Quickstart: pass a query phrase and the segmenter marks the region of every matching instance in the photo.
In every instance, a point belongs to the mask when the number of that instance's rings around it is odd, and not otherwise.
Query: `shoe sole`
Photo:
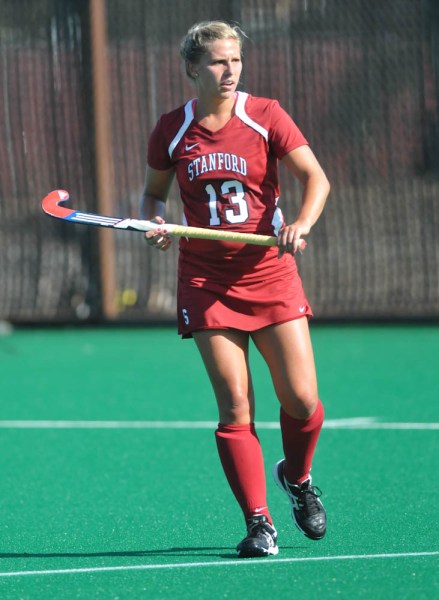
[[[326,532],[322,535],[318,537],[316,536],[311,536],[302,529],[297,522],[295,517],[294,510],[295,507],[288,493],[282,483],[279,476],[279,465],[283,463],[285,459],[282,459],[276,463],[273,468],[272,472],[274,480],[276,484],[283,493],[287,496],[290,503],[291,509],[291,516],[294,523],[296,527],[303,535],[309,539],[314,540],[319,540],[323,538]]]

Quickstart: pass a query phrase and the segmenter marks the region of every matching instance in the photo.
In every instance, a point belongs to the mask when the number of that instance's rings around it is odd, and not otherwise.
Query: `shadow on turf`
[[[81,558],[88,557],[92,558],[101,557],[134,557],[157,556],[165,555],[172,556],[177,556],[186,555],[191,552],[198,556],[210,556],[215,555],[221,558],[226,559],[237,558],[236,553],[230,552],[230,548],[206,547],[177,547],[162,550],[138,551],[104,552],[76,553],[0,553],[0,559],[40,558]],[[283,550],[299,550],[303,547],[285,547],[284,545]],[[219,552],[222,550],[227,550],[227,553]],[[207,553],[207,551],[217,551]]]
[[[77,553],[19,553],[0,553],[0,558],[58,558],[64,558],[103,557],[133,557],[169,555],[179,556],[182,554],[195,553],[200,556],[211,556],[212,554],[203,553],[202,551],[211,551],[229,550],[229,548],[206,547],[192,548],[180,548],[176,547],[162,550],[138,551],[103,552]],[[227,553],[218,553],[217,556],[224,558],[236,557],[236,554]]]

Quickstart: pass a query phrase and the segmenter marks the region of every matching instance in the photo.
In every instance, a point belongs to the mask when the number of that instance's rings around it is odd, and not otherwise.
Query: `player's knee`
[[[252,408],[252,403],[247,394],[236,392],[230,393],[218,399],[219,415],[221,423],[228,424],[247,424],[253,421]]]
[[[314,413],[317,407],[319,400],[317,392],[313,387],[311,388],[304,387],[291,393],[281,399],[281,404],[288,414],[294,418],[301,419],[307,419]]]

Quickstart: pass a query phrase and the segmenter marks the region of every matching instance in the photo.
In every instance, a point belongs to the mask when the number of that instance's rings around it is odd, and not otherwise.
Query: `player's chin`
[[[224,98],[227,98],[232,97],[236,90],[236,85],[230,86],[225,86],[223,85],[219,87],[219,95]]]

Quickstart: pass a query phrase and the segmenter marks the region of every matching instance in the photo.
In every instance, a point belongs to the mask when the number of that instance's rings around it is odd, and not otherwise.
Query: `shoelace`
[[[271,544],[273,541],[273,536],[274,532],[272,528],[268,522],[261,522],[258,518],[248,523],[247,530],[249,535],[252,535],[257,532],[265,537]]]
[[[322,491],[316,486],[311,486],[306,489],[301,489],[297,495],[297,501],[300,507],[305,509],[308,515],[311,516],[319,512],[321,509],[318,499],[322,495]]]

